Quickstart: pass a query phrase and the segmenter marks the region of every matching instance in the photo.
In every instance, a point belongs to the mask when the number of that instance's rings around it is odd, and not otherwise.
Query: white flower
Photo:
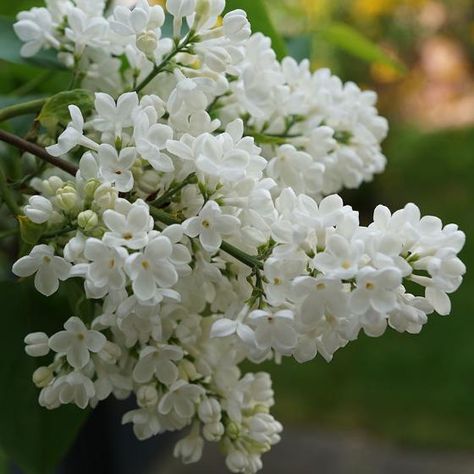
[[[133,188],[134,180],[131,170],[136,158],[136,153],[135,148],[130,147],[121,149],[119,153],[112,145],[105,144],[101,144],[97,152],[97,157],[99,164],[99,169],[102,176],[106,181],[114,185],[119,192],[128,192]]]
[[[214,253],[219,249],[222,243],[223,236],[229,236],[237,232],[240,224],[239,219],[233,216],[223,214],[218,204],[213,201],[208,201],[199,213],[197,217],[190,218],[183,222],[183,226],[185,234],[193,238],[199,236],[200,243],[207,252]]]
[[[73,403],[82,409],[86,408],[89,402],[95,395],[95,390],[93,382],[89,378],[79,371],[74,371],[69,374],[56,379],[52,388],[53,392],[61,404],[68,404]]]
[[[165,393],[159,403],[158,410],[161,414],[166,415],[174,412],[179,417],[185,419],[190,419],[195,414],[196,408],[196,404],[204,393],[204,389],[200,385],[190,384],[181,379],[171,385],[168,392]]]
[[[301,322],[308,326],[313,326],[319,322],[324,316],[331,317],[340,317],[345,316],[349,313],[348,300],[348,293],[344,291],[343,284],[338,280],[333,280],[322,277],[318,278],[306,277],[300,277],[294,280],[294,288],[293,293],[296,301],[301,301],[301,306],[299,311]]]
[[[104,288],[108,291],[111,290],[118,290],[124,287],[126,282],[124,270],[124,266],[128,253],[124,248],[118,247],[111,248],[106,246],[102,241],[94,238],[88,238],[85,244],[84,255],[91,262],[87,266],[87,278],[95,287]]]
[[[157,124],[149,125],[149,117],[144,113],[140,118],[135,121],[134,135],[137,149],[142,158],[148,161],[155,170],[171,173],[174,169],[173,162],[169,156],[162,151],[166,149],[167,142],[173,138],[173,131],[171,127],[163,124]]]
[[[370,308],[382,313],[386,313],[392,310],[396,307],[396,295],[395,290],[400,286],[402,279],[400,271],[396,268],[388,268],[381,270],[376,270],[368,268],[361,269],[356,278],[356,289],[352,292],[350,300],[350,305],[353,311],[359,314],[365,313]]]
[[[134,433],[139,440],[146,440],[158,434],[162,428],[158,414],[156,409],[146,408],[148,409],[140,409],[129,411],[123,416],[122,423],[133,423],[133,429]]]
[[[203,134],[198,137],[194,144],[194,154],[198,170],[206,175],[220,178],[229,181],[239,180],[245,177],[247,168],[250,163],[250,156],[247,150],[235,146],[232,138],[227,132],[216,137],[210,134]]]
[[[109,136],[114,140],[121,137],[123,129],[133,126],[133,122],[134,112],[138,106],[139,102],[138,96],[136,92],[131,92],[120,95],[116,102],[110,95],[102,93],[96,93],[95,106],[97,113],[97,117],[93,119],[92,123],[95,129]]]
[[[255,334],[252,328],[238,320],[233,320],[225,318],[221,318],[214,322],[211,329],[210,337],[226,337],[235,334],[245,343],[249,345],[255,345]]]
[[[57,353],[66,355],[68,363],[75,369],[80,369],[86,366],[90,359],[90,352],[97,353],[103,349],[107,340],[103,334],[94,330],[89,330],[79,318],[75,317],[71,317],[64,325],[65,331],[61,331],[53,335],[49,341],[49,347]]]
[[[321,193],[323,185],[323,176],[325,168],[321,163],[314,162],[313,158],[307,153],[297,150],[294,146],[286,144],[278,148],[276,157],[269,162],[267,169],[268,176],[273,178],[284,186],[289,186],[297,193],[307,193],[311,195],[317,195]]]
[[[167,0],[166,5],[167,11],[172,15],[176,17],[186,17],[192,15],[194,11],[196,3],[196,0]]]
[[[284,303],[290,293],[292,285],[292,280],[304,272],[305,262],[302,258],[296,258],[296,255],[295,258],[290,260],[290,259],[271,257],[266,260],[264,267],[264,274],[268,282],[265,287],[265,294],[268,302],[272,305],[277,306]]]
[[[154,223],[152,218],[149,213],[149,209],[147,204],[141,200],[137,200],[132,204],[123,199],[117,199],[115,203],[115,210],[106,210],[103,215],[103,219],[105,224],[110,231],[105,233],[103,239],[104,243],[112,247],[117,246],[125,246],[135,250],[143,248],[148,242],[148,233],[153,229]]]
[[[249,317],[256,326],[255,333],[257,347],[261,350],[265,351],[272,348],[279,353],[285,355],[291,354],[297,343],[297,335],[294,326],[294,315],[292,311],[288,310],[281,310],[274,313],[269,311],[259,310],[255,310],[250,313]]]
[[[316,255],[314,259],[314,264],[315,268],[323,272],[326,276],[343,279],[349,279],[353,277],[357,274],[359,268],[359,264],[364,248],[363,242],[357,241],[350,242],[341,235],[335,234],[327,238],[325,251]]]
[[[189,435],[179,441],[175,446],[173,453],[174,457],[181,459],[184,464],[189,464],[197,462],[201,459],[204,446],[204,442],[203,438],[199,434],[199,423],[195,423]]]
[[[54,255],[54,249],[50,246],[42,244],[36,246],[31,250],[30,254],[19,259],[13,266],[12,270],[14,274],[20,277],[27,277],[36,273],[34,283],[37,290],[45,296],[50,296],[58,290],[59,286],[59,280],[64,281],[70,276],[71,264],[67,262],[61,257]]]
[[[164,24],[164,13],[162,8],[158,5],[150,6],[147,0],[139,0],[133,9],[128,8],[123,6],[119,6],[114,9],[113,16],[110,20],[110,25],[113,31],[118,34],[123,36],[138,35],[147,31],[148,30],[157,30]]]
[[[18,20],[13,26],[15,32],[22,41],[26,43],[21,47],[21,55],[25,57],[30,57],[35,55],[43,48],[53,47],[59,49],[60,43],[54,36],[54,24],[50,12],[45,8],[33,8],[29,11],[24,11],[18,14]]]
[[[177,271],[171,261],[172,253],[172,245],[169,239],[164,236],[159,236],[151,240],[146,247],[143,253],[136,253],[129,256],[125,266],[126,271],[132,281],[132,287],[135,295],[139,300],[144,301],[150,300],[156,297],[159,293],[159,289],[165,289],[170,288],[177,283],[178,279]]]
[[[24,340],[25,345],[25,351],[29,356],[34,357],[41,357],[47,355],[49,352],[48,337],[45,333],[41,332],[35,332],[27,335]]]
[[[25,206],[24,211],[26,216],[33,222],[39,224],[45,223],[52,217],[53,213],[53,207],[51,201],[42,196],[35,195],[29,198],[29,204]]]
[[[58,138],[58,143],[55,145],[51,145],[45,149],[53,156],[59,156],[65,154],[78,145],[80,145],[95,150],[99,147],[94,141],[84,136],[84,121],[81,110],[76,105],[69,105],[68,109],[72,120],[62,134]]]
[[[172,345],[160,345],[158,348],[149,346],[145,347],[140,353],[140,357],[133,371],[133,377],[136,382],[141,383],[146,383],[150,381],[154,375],[162,384],[171,385],[178,379],[178,369],[175,363],[183,358],[184,353],[181,347]]]
[[[68,25],[65,30],[66,37],[75,44],[75,53],[78,55],[82,55],[86,46],[99,47],[104,46],[109,28],[109,23],[102,17],[90,17],[79,8],[71,7],[68,11],[67,17]]]

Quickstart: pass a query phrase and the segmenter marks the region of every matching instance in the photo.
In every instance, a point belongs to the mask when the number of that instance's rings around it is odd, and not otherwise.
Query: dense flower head
[[[47,1],[46,7],[20,13],[14,29],[24,43],[23,54],[28,57],[45,48],[56,48],[60,61],[73,70],[82,87],[96,93],[93,111],[83,111],[77,103],[69,106],[71,120],[48,148],[49,154],[78,163],[78,174],[70,178],[47,174],[30,182],[37,194],[26,196],[23,220],[44,230],[44,239],[12,266],[18,277],[34,276],[36,289],[47,296],[57,291],[62,280],[78,278],[94,309],[85,319],[73,314],[57,334],[32,333],[25,338],[27,355],[40,357],[55,353],[52,363],[37,370],[32,379],[41,390],[38,403],[50,409],[71,403],[85,409],[112,395],[119,398],[135,395],[138,407],[124,416],[139,439],[189,427],[186,437],[177,444],[174,453],[187,463],[199,461],[205,441],[221,443],[230,472],[254,473],[262,467],[261,456],[279,441],[282,427],[269,413],[274,401],[270,378],[266,373],[243,374],[238,366],[246,359],[257,362],[293,357],[299,362],[311,361],[319,354],[327,361],[362,332],[376,338],[388,329],[417,334],[434,311],[445,316],[451,311],[450,294],[459,288],[466,268],[458,256],[466,236],[453,224],[445,225],[434,216],[423,216],[414,203],[392,214],[385,206],[377,206],[371,224],[361,225],[358,214],[336,194],[340,189],[357,187],[384,169],[385,161],[380,145],[387,132],[387,121],[376,113],[376,94],[343,82],[326,69],[311,72],[308,61],[277,60],[269,39],[259,33],[252,34],[245,12],[237,9],[224,15],[224,0],[167,0],[167,12],[142,0],[132,9],[122,6],[105,12],[105,3],[92,0]],[[170,20],[173,33],[166,37]]]

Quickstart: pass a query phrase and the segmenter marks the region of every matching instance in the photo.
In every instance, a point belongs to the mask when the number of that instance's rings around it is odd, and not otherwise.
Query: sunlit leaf
[[[43,107],[38,117],[40,124],[49,130],[54,132],[58,125],[66,126],[71,121],[68,105],[75,104],[80,108],[84,115],[86,115],[93,109],[94,101],[94,97],[92,93],[84,89],[76,89],[74,90],[61,92],[49,98]]]
[[[268,13],[265,5],[262,0],[227,0],[226,12],[237,9],[242,9],[246,11],[250,22],[251,22],[253,32],[260,32],[271,38],[273,47],[279,60],[288,55],[286,45],[282,37],[273,25]]]
[[[386,53],[376,44],[361,33],[348,25],[335,22],[319,29],[317,33],[326,41],[350,54],[370,63],[380,63],[389,65],[399,72],[403,73],[406,72],[405,66],[399,61],[391,57]]]

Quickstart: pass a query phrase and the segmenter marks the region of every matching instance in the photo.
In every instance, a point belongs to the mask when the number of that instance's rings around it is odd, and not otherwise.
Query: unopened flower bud
[[[224,425],[220,422],[206,424],[203,428],[202,432],[205,439],[210,442],[216,442],[220,440],[224,434],[225,430]]]
[[[249,37],[251,33],[250,25],[246,15],[245,11],[241,10],[235,10],[228,13],[224,16],[223,23],[223,27],[225,36],[232,41],[243,41]]]
[[[149,30],[142,33],[137,37],[136,44],[138,49],[143,52],[146,56],[151,57],[155,51],[158,46],[158,37],[154,31]]]
[[[145,194],[149,195],[157,191],[159,188],[160,183],[162,179],[157,171],[153,170],[146,170],[136,181],[138,188]]]
[[[115,364],[120,357],[122,352],[120,347],[116,344],[109,341],[107,341],[104,346],[102,350],[98,354],[104,362],[111,364]]]
[[[97,188],[94,194],[94,200],[98,207],[103,210],[110,209],[114,207],[116,199],[118,198],[118,191],[109,184],[105,183]]]
[[[90,179],[85,183],[84,188],[84,194],[86,201],[92,201],[94,197],[94,195],[97,189],[100,185],[101,183],[96,179]]]
[[[220,420],[221,416],[221,407],[219,403],[216,399],[212,398],[207,398],[202,400],[199,406],[198,411],[199,417],[203,423],[207,424],[216,422]]]
[[[232,439],[236,439],[239,437],[240,431],[239,426],[235,423],[236,422],[230,421],[226,428],[227,435]]]
[[[39,388],[43,388],[47,386],[53,379],[53,372],[49,367],[43,366],[35,370],[32,377],[33,383]]]
[[[204,441],[199,434],[198,424],[195,424],[190,434],[178,442],[175,446],[174,453],[173,451],[174,456],[181,459],[183,463],[187,464],[194,463],[200,460],[202,453],[204,445]]]
[[[41,224],[47,222],[51,217],[53,213],[53,207],[50,200],[42,196],[35,195],[29,198],[29,204],[25,206],[24,211],[26,216],[33,222],[37,224]]]
[[[229,453],[226,458],[226,464],[231,472],[245,472],[248,464],[247,456],[243,453],[239,451],[235,450]]]
[[[81,212],[78,216],[78,226],[85,231],[88,232],[97,227],[98,223],[98,215],[94,212],[90,210],[88,210]]]
[[[65,211],[69,212],[77,208],[79,198],[76,189],[71,185],[66,185],[56,191],[56,201],[59,207]]]
[[[34,357],[41,357],[47,355],[49,352],[49,348],[48,344],[49,338],[45,333],[41,332],[29,333],[25,338],[24,343],[26,344],[25,351],[29,356]]]
[[[198,373],[194,364],[190,361],[186,359],[182,359],[179,364],[178,366],[180,377],[180,378],[191,381],[194,380],[199,377],[199,373]]]
[[[51,176],[51,177],[47,179],[42,181],[42,188],[43,193],[47,196],[54,196],[59,188],[60,188],[64,186],[64,181],[60,178],[56,176]]]
[[[150,385],[146,385],[139,388],[137,392],[137,401],[138,405],[142,408],[151,408],[155,406],[158,402],[158,393],[155,387]]]

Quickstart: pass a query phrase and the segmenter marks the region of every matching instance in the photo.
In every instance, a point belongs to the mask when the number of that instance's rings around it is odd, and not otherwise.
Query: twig
[[[0,110],[0,122],[19,116],[39,112],[44,105],[48,98],[43,98],[6,107]]]
[[[61,158],[55,157],[51,155],[42,147],[1,129],[0,131],[0,140],[13,146],[25,152],[28,152],[74,176],[75,176],[79,168],[75,165]]]

